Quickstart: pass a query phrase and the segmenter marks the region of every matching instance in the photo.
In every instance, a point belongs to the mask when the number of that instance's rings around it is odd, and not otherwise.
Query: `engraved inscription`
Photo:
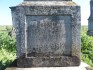
[[[26,16],[27,30],[27,55],[29,57],[44,57],[44,56],[46,57],[58,55],[58,56],[61,55],[71,55],[72,38],[72,37],[71,33],[72,34],[71,20],[71,16]]]

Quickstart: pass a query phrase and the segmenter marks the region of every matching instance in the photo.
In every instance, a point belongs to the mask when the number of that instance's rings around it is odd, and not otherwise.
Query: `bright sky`
[[[24,0],[0,0],[0,25],[12,25],[11,9],[10,11],[9,7],[18,5],[18,4],[22,2]],[[79,5],[81,6],[81,24],[83,25],[87,25],[88,23],[87,19],[89,18],[90,12],[90,0],[72,0],[75,2]]]

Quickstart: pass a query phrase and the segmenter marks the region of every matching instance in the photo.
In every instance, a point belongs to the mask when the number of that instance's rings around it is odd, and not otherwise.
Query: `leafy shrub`
[[[93,66],[93,36],[88,36],[87,33],[87,28],[86,27],[82,27],[81,38],[81,48],[82,56],[82,60],[92,66]]]
[[[16,42],[15,38],[10,36],[6,33],[1,33],[0,36],[0,49],[7,49],[8,52],[15,52],[16,50],[15,51]]]
[[[16,57],[16,47],[15,49],[16,45],[16,41],[15,37],[12,37],[8,35],[8,31],[4,31],[6,32],[0,32],[0,70],[4,70],[8,65],[9,67],[9,63],[10,65]]]

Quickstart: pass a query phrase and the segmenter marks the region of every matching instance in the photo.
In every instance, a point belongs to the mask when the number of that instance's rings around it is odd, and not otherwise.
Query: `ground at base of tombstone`
[[[11,67],[4,69],[7,70],[93,70],[93,68],[91,67],[87,64],[83,62],[81,62],[80,66],[68,67],[37,67],[27,68],[23,68]]]
[[[92,36],[93,36],[93,31],[91,30],[92,31],[88,30],[87,33],[87,35]]]

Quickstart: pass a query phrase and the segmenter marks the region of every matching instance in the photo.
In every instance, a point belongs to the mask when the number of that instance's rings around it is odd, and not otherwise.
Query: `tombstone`
[[[74,2],[71,0],[25,0],[20,4],[16,6],[12,7],[11,7],[13,22],[13,24],[15,24],[16,33],[17,45],[17,66],[20,67],[57,67],[72,66],[76,66],[80,65],[80,43],[80,30],[81,26],[80,11],[80,6],[79,6]]]
[[[88,30],[87,34],[91,36],[93,36],[93,0],[91,0],[90,3],[90,16],[88,20]]]

